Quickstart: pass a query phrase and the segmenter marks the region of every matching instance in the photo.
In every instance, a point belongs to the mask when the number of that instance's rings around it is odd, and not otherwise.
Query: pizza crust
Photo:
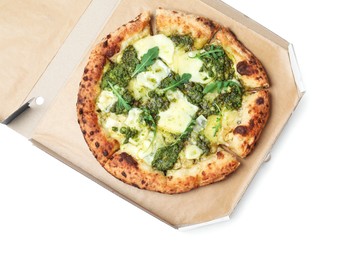
[[[268,90],[263,90],[250,93],[246,94],[243,98],[242,105],[240,111],[241,112],[239,118],[236,119],[239,124],[232,128],[226,136],[227,142],[225,143],[229,150],[233,151],[236,154],[242,158],[246,157],[250,153],[254,147],[269,117],[270,111],[270,96]]]
[[[107,162],[104,166],[107,171],[117,178],[128,184],[138,188],[170,194],[181,193],[222,180],[236,169],[240,164],[234,155],[220,149],[218,152],[207,157],[199,163],[189,168],[174,170],[169,170],[165,177],[164,172],[156,171],[141,161],[136,160],[135,158],[125,152],[115,153]]]
[[[266,71],[259,60],[243,45],[229,29],[223,27],[217,32],[211,42],[213,44],[221,45],[228,55],[232,60],[234,64],[234,68],[237,76],[243,86],[247,89],[265,88],[269,87],[269,82]]]
[[[120,27],[115,31],[109,34],[101,40],[101,41],[94,49],[95,52],[115,62],[118,55],[130,44],[141,38],[151,35],[151,27],[150,23],[151,17],[150,12],[146,11],[137,16],[135,19]]]
[[[106,58],[92,51],[89,61],[85,67],[83,76],[80,85],[77,102],[77,108],[78,122],[85,140],[93,154],[100,163],[103,166],[113,153],[119,149],[119,143],[114,139],[107,137],[98,122],[98,117],[96,111],[96,100],[100,92],[99,82],[102,75],[103,68],[106,63]]]
[[[224,179],[230,174],[236,170],[240,164],[236,157],[230,153],[226,151],[219,149],[216,153],[210,155],[201,161],[197,164],[189,168],[180,169],[176,170],[172,170],[168,171],[167,178],[167,186],[166,193],[179,193],[188,191],[192,189],[210,184],[216,182],[220,181]]]
[[[219,25],[212,21],[206,18],[194,15],[182,13],[182,12],[167,10],[162,8],[156,9],[156,29],[157,33],[161,33],[167,36],[176,35],[189,35],[193,38],[194,42],[194,48],[200,49],[207,43],[208,43],[218,29]]]

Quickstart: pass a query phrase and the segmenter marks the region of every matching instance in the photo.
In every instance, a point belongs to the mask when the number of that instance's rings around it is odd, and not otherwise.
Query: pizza
[[[243,164],[243,160],[253,149],[269,117],[270,109],[269,81],[265,70],[260,61],[237,38],[231,30],[207,18],[191,14],[159,8],[155,12],[155,28],[152,28],[152,14],[148,11],[143,12],[134,19],[106,36],[92,49],[80,83],[77,102],[77,111],[78,121],[86,143],[96,159],[107,171],[118,179],[137,188],[171,194],[184,192],[223,180]]]

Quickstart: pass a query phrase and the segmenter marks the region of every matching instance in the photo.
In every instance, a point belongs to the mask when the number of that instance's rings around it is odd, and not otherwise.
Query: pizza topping
[[[153,90],[159,86],[162,80],[168,76],[170,72],[170,69],[159,59],[155,61],[155,63],[151,66],[150,66],[149,70],[144,72],[139,73],[136,78],[136,83],[140,86],[146,87],[149,89]]]
[[[128,103],[122,96],[119,90],[119,89],[118,85],[112,85],[109,81],[108,83],[109,85],[112,90],[113,94],[117,97],[117,101],[111,111],[117,113],[115,114],[119,114],[126,110],[127,111],[128,111],[132,108],[131,107]],[[113,110],[115,111],[112,111]]]
[[[159,52],[158,56],[165,62],[170,65],[173,61],[174,49],[174,45],[172,41],[166,36],[162,34],[157,34],[159,35],[148,36],[137,41],[133,45],[137,51],[139,59],[150,49],[157,47],[159,48]]]
[[[196,141],[196,145],[204,152],[202,153],[208,155],[211,149],[210,145],[210,141],[206,138],[204,134],[200,133],[197,138]]]
[[[129,127],[123,127],[118,131],[121,131],[119,132],[125,136],[125,140],[124,140],[123,144],[125,144],[129,142],[130,138],[134,138],[133,139],[138,136],[139,132],[137,129]],[[118,130],[117,127],[116,130]]]
[[[185,150],[185,155],[186,159],[197,159],[205,152],[196,145],[188,144],[190,145],[186,145]]]
[[[112,91],[105,90],[100,93],[100,94],[97,101],[97,106],[100,110],[105,112],[109,112],[112,106],[116,101],[117,103],[117,98],[113,93]]]
[[[198,110],[198,107],[188,102],[185,96],[178,90],[173,91],[168,91],[166,95],[168,99],[171,103],[168,109],[159,113],[158,127],[164,130],[175,134],[179,134],[183,132],[187,127],[190,122],[195,115]]]
[[[166,87],[161,90],[164,92],[165,92],[169,90],[173,90],[177,87],[188,82],[191,78],[191,74],[187,73],[185,73],[180,76],[179,75],[175,75],[175,80],[173,80],[170,84],[166,85]]]
[[[226,87],[231,86],[233,85],[239,87],[239,85],[236,81],[230,80],[226,81],[217,81],[210,83],[204,88],[203,93],[207,93],[216,91],[219,93],[221,93],[223,89],[228,88]]]
[[[194,42],[191,36],[189,35],[174,35],[170,36],[170,38],[174,43],[176,47],[182,48],[186,50],[191,50],[194,44]]]
[[[194,59],[190,57],[196,55],[192,53],[198,52],[199,51],[185,52],[183,48],[182,50],[181,48],[177,48],[175,52],[174,57],[173,63],[171,66],[172,70],[176,73],[180,75],[185,74],[183,73],[191,74],[191,81],[199,83],[205,84],[211,81],[211,79],[208,75],[208,72],[202,71],[201,70],[203,65],[203,61],[199,59]]]
[[[184,143],[189,137],[193,129],[195,122],[195,120],[191,120],[190,122],[183,133],[178,137],[176,141],[169,145],[159,148],[156,153],[152,162],[152,166],[156,169],[164,172],[168,170],[173,168],[178,159],[180,153],[184,147]]]
[[[151,91],[148,93],[149,99],[146,104],[146,106],[150,112],[150,114],[154,115],[156,117],[159,112],[160,111],[164,111],[169,108],[170,102],[167,98],[166,99],[165,93],[160,93],[156,91]]]
[[[114,85],[117,85],[122,88],[126,88],[130,80],[132,74],[139,62],[135,48],[132,46],[128,46],[124,51],[121,59],[121,63],[118,64],[108,63],[109,64],[104,72],[101,83],[101,88],[104,89],[109,86],[109,82]]]
[[[148,50],[142,57],[140,63],[136,65],[135,69],[131,76],[132,77],[133,77],[139,73],[146,70],[147,68],[148,67],[155,63],[156,59],[158,58],[159,52],[159,47],[156,46]]]

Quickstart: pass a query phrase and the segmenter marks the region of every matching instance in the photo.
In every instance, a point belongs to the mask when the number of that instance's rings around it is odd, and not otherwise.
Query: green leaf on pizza
[[[131,76],[132,77],[133,77],[139,73],[145,71],[147,68],[148,67],[155,63],[155,62],[159,55],[159,47],[155,46],[157,47],[150,48],[147,52],[147,53],[142,56],[139,64],[137,64],[135,69]]]

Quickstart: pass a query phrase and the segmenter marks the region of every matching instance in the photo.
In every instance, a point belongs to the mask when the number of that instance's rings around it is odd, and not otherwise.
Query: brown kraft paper
[[[52,154],[112,191],[171,225],[181,227],[210,221],[230,215],[256,173],[291,114],[300,99],[291,70],[289,56],[287,51],[288,43],[231,8],[217,1],[199,1],[193,0],[179,1],[169,0],[165,1],[131,0],[124,0],[119,5],[109,19],[95,43],[99,42],[101,38],[135,17],[142,11],[149,10],[154,13],[155,9],[160,6],[166,8],[183,11],[207,17],[231,29],[242,42],[259,58],[266,69],[271,82],[272,109],[270,118],[253,152],[245,159],[241,160],[240,168],[223,181],[193,190],[184,194],[169,195],[139,189],[123,183],[112,176],[104,170],[90,152],[84,140],[77,122],[76,103],[79,83],[88,58],[89,51],[54,101],[34,132],[33,141]],[[260,34],[254,31],[260,31],[265,37]]]

